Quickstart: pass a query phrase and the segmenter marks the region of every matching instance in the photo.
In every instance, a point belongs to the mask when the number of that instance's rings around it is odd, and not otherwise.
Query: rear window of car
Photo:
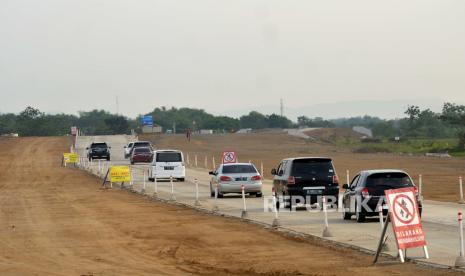
[[[254,166],[250,165],[226,165],[228,166],[223,166],[222,172],[223,174],[227,174],[252,173],[257,173],[257,171]]]
[[[334,169],[332,163],[330,159],[297,159],[293,161],[292,166],[291,175],[295,177],[326,177],[334,175]]]
[[[135,153],[149,153],[152,151],[148,148],[136,148],[135,151]]]
[[[148,142],[137,142],[133,144],[135,145],[133,146],[138,147],[151,147],[151,144]]]
[[[158,152],[156,156],[156,162],[182,162],[182,157],[180,152]]]
[[[95,143],[91,145],[91,148],[107,148],[107,144],[105,143]]]
[[[414,186],[410,178],[407,174],[403,173],[377,173],[371,175],[367,177],[366,182],[366,187],[370,188],[374,188],[376,187],[386,189],[393,189],[398,188],[409,187]]]

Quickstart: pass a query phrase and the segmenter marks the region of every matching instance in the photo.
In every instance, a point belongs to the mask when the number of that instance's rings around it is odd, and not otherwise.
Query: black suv
[[[285,207],[293,208],[292,203],[298,203],[291,198],[298,196],[301,202],[304,198],[303,204],[310,204],[317,203],[323,195],[332,197],[333,206],[337,206],[339,191],[339,181],[331,159],[323,157],[303,157],[299,158],[291,158],[282,160],[277,169],[274,169],[270,172],[274,175],[273,184],[273,188],[278,198],[283,197]],[[279,203],[277,207],[279,208]]]
[[[384,215],[386,215],[388,211],[385,199],[385,190],[413,187],[416,193],[419,211],[421,216],[422,204],[418,194],[417,188],[410,177],[406,172],[399,170],[366,170],[358,173],[353,179],[350,184],[344,184],[343,187],[345,190],[343,197],[343,219],[350,220],[354,214],[357,222],[364,222],[367,216],[379,216],[379,207],[382,206]]]
[[[111,147],[109,147],[106,143],[102,142],[104,143],[93,143],[88,147],[85,149],[88,150],[87,156],[90,162],[93,159],[105,159],[110,162],[110,151]]]

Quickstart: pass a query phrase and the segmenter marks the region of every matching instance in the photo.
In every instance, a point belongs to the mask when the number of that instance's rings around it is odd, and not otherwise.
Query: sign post
[[[387,227],[390,221],[392,222],[393,231],[396,239],[400,260],[403,264],[405,262],[403,249],[404,250],[411,248],[423,247],[425,258],[429,260],[429,255],[425,236],[423,230],[414,188],[412,187],[392,190],[386,190],[385,193],[389,208],[389,215],[384,226],[379,244],[377,253],[375,259],[375,263],[377,261],[383,245]]]

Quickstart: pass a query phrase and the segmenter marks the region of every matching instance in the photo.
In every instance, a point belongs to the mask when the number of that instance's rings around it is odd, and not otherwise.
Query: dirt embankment
[[[60,154],[68,148],[66,138],[21,138],[0,140],[0,201],[1,205],[0,220],[0,275],[184,275],[188,274],[219,275],[243,274],[250,275],[300,275],[345,275],[353,273],[368,275],[400,274],[405,275],[437,275],[448,271],[419,268],[411,264],[402,265],[374,266],[370,265],[371,257],[348,250],[332,249],[313,243],[284,237],[259,227],[234,220],[200,214],[192,210],[153,202],[140,196],[119,190],[101,190],[99,180],[81,171],[60,167]]]
[[[372,169],[401,169],[407,171],[417,183],[419,173],[423,175],[423,194],[426,199],[455,202],[459,201],[459,192],[458,177],[465,174],[465,158],[430,158],[422,156],[403,156],[392,154],[359,154],[327,144],[305,140],[284,134],[227,134],[223,135],[195,135],[189,144],[183,135],[140,136],[140,139],[148,139],[154,142],[158,148],[177,148],[189,153],[192,161],[194,154],[198,154],[199,166],[204,166],[204,158],[208,157],[208,165],[211,170],[212,164],[211,159],[214,155],[218,164],[222,151],[232,149],[237,151],[240,161],[252,161],[259,167],[262,161],[264,165],[265,178],[271,179],[270,170],[275,167],[281,159],[289,157],[306,156],[327,156],[333,158],[337,171],[342,183],[346,183],[346,170],[349,170],[352,178],[359,170]]]

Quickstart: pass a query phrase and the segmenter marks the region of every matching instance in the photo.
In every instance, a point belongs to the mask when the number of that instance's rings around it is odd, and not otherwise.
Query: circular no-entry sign
[[[223,163],[236,163],[237,161],[237,157],[235,152],[231,151],[232,152],[224,152],[223,155]]]
[[[406,195],[404,194],[399,194],[394,198],[393,202],[393,206],[394,214],[397,220],[402,223],[405,224],[410,224],[415,218],[417,214],[416,213],[416,208],[414,203],[412,199]]]

